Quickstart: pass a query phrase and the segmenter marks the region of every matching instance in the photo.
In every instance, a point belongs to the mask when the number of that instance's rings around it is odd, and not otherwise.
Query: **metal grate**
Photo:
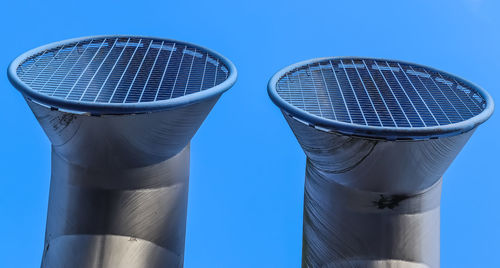
[[[394,61],[355,58],[351,59],[328,59],[304,65],[285,73],[277,82],[276,91],[283,100],[304,111],[323,118],[359,125],[384,127],[407,128],[442,126],[464,121],[481,113],[486,107],[486,101],[475,89],[448,75],[420,66]]]
[[[225,81],[229,75],[229,69],[219,58],[199,48],[182,43],[138,37],[100,37],[67,44],[39,52],[23,61],[16,69],[17,76],[32,90],[51,97],[66,100],[90,103],[135,103],[152,102],[166,100],[202,91],[213,87]]]

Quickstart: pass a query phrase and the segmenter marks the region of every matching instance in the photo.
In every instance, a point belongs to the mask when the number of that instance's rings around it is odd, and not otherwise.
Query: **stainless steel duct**
[[[191,139],[220,96],[235,83],[237,74],[234,65],[218,53],[196,45],[174,40],[136,36],[95,36],[68,40],[51,44],[30,51],[13,60],[8,70],[9,79],[22,94],[52,143],[52,171],[47,222],[42,267],[183,267],[189,174],[189,145]]]
[[[479,87],[458,77],[429,67],[405,62],[379,59],[348,57],[336,57],[309,60],[284,68],[271,78],[268,87],[269,96],[281,110],[307,156],[304,206],[302,267],[440,267],[440,200],[442,177],[448,167],[475,130],[477,126],[489,118],[493,111],[493,102],[490,96]]]

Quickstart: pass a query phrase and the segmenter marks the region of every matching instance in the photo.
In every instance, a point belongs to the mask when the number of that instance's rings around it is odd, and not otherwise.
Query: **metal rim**
[[[483,89],[477,85],[463,78],[435,68],[411,62],[379,58],[342,56],[340,57],[330,57],[316,58],[299,62],[288,66],[280,70],[272,76],[268,83],[268,93],[272,101],[284,112],[295,119],[323,131],[330,132],[336,132],[344,134],[351,135],[392,140],[403,139],[401,140],[425,139],[456,135],[466,132],[476,127],[485,121],[492,115],[494,108],[494,104],[490,95]],[[370,126],[347,123],[331,119],[327,119],[310,113],[298,108],[287,102],[277,94],[276,86],[279,80],[287,73],[303,66],[327,60],[341,60],[344,59],[364,59],[388,61],[393,61],[405,64],[408,64],[424,68],[450,76],[467,85],[476,90],[486,101],[486,107],[481,113],[468,119],[463,121],[442,126],[422,127],[415,127],[411,128],[405,127],[392,127]]]
[[[141,113],[166,110],[188,105],[219,96],[233,86],[237,78],[237,71],[235,65],[225,57],[217,52],[202,46],[187,42],[172,39],[156,37],[135,35],[96,35],[76,38],[55,42],[32,49],[22,54],[12,61],[9,66],[7,72],[8,79],[13,85],[17,89],[27,98],[33,101],[53,108],[62,109],[70,111],[103,114],[118,114]],[[92,103],[67,100],[51,97],[33,90],[17,76],[16,70],[26,59],[43,51],[55,48],[70,43],[91,39],[97,39],[100,38],[148,38],[161,41],[174,42],[179,44],[188,45],[205,51],[220,59],[228,68],[230,73],[227,79],[214,87],[206,89],[202,91],[170,99],[151,102],[129,103]]]

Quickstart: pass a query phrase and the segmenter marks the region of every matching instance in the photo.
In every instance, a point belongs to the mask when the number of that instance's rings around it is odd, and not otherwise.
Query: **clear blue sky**
[[[279,111],[270,101],[266,92],[266,82],[278,69],[298,61],[320,56],[364,56],[394,58],[430,65],[464,77],[484,87],[500,104],[500,0],[345,1],[237,0],[187,1],[103,1],[27,1],[2,1],[0,9],[1,36],[0,49],[0,62],[4,69],[12,59],[26,50],[51,42],[74,37],[99,34],[136,34],[158,36],[190,41],[216,50],[234,62],[239,71],[239,79],[235,86],[223,96],[192,141],[192,157],[185,259],[185,267],[300,267],[302,232],[302,210],[305,157]],[[0,109],[0,216],[0,258],[2,267],[39,267],[43,245],[50,173],[50,144],[20,94],[10,86],[5,75],[0,75],[2,105]],[[500,138],[500,119],[498,111],[491,119],[480,127],[445,175],[442,200],[441,237],[442,267],[498,267],[498,254],[500,250]]]

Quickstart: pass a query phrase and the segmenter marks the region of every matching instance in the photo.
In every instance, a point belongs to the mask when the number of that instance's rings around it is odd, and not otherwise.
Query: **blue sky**
[[[32,1],[3,1],[0,11],[1,34],[0,61],[5,69],[11,60],[26,50],[51,42],[74,37],[99,34],[137,34],[165,37],[193,42],[216,50],[234,62],[240,72],[237,84],[223,96],[192,141],[192,155],[185,261],[185,267],[300,267],[302,232],[302,210],[305,157],[279,111],[270,101],[266,92],[266,81],[279,69],[296,61],[325,56],[366,56],[399,59],[425,64],[454,73],[484,87],[496,100],[500,100],[498,76],[500,69],[500,1],[495,0],[343,1],[268,1],[257,0],[251,1],[126,1]],[[10,86],[5,75],[1,75],[0,138],[3,142],[0,148],[0,237],[0,257],[3,267],[39,267],[42,253],[50,173],[50,144],[19,93]],[[497,267],[500,248],[499,178],[500,120],[498,113],[479,128],[445,175],[441,211],[441,267]]]

